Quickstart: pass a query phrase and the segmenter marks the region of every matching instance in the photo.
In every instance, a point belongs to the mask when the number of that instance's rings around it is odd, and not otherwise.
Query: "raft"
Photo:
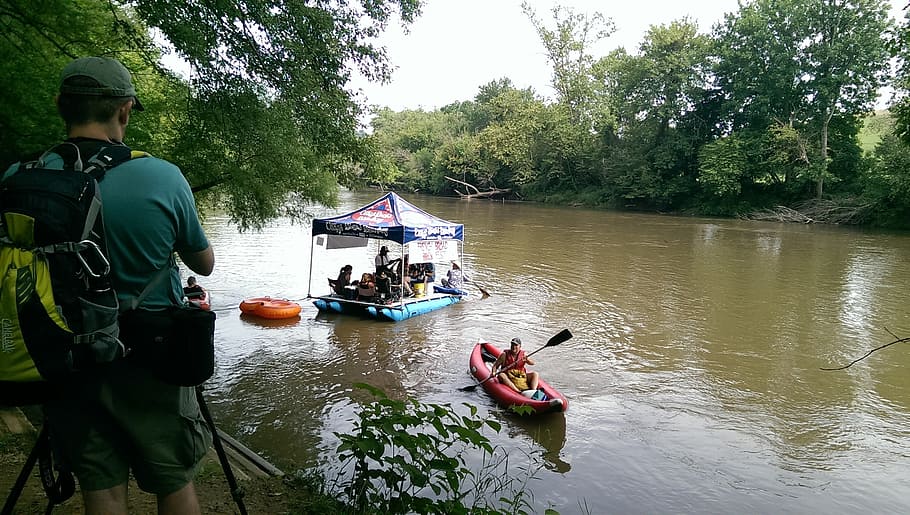
[[[275,299],[270,297],[248,298],[241,302],[240,309],[242,313],[249,314],[270,319],[285,319],[295,317],[301,312],[301,306],[295,302],[284,299]]]
[[[207,311],[211,309],[210,298],[208,291],[204,290],[202,294],[203,295],[187,296],[188,302],[197,306],[202,309]]]
[[[529,415],[537,415],[556,412],[565,412],[569,406],[566,397],[540,378],[538,382],[538,390],[543,391],[546,396],[546,400],[533,400],[524,396],[493,378],[483,383],[481,387],[502,407],[523,414],[520,410],[515,409],[520,406],[529,406],[533,411]],[[484,359],[484,353],[488,356],[490,360],[495,360],[503,352],[492,343],[482,342],[476,344],[470,356],[469,363],[469,371],[479,384],[490,376],[491,364]]]
[[[360,254],[369,255],[368,260],[357,266],[371,268],[374,263],[373,253],[390,244],[396,245],[403,265],[406,255],[411,257],[410,263],[435,272],[437,265],[443,263],[463,264],[464,224],[446,221],[422,210],[393,192],[389,193],[351,212],[313,220],[311,234],[313,241],[311,248],[308,298],[312,298],[315,305],[320,312],[360,316],[385,321],[400,321],[457,303],[467,294],[459,289],[440,290],[433,283],[433,274],[412,285],[414,295],[402,298],[401,293],[409,293],[400,280],[409,278],[404,268],[392,275],[377,296],[372,296],[366,291],[336,290],[330,277],[331,294],[313,294],[315,253],[331,258],[334,266],[347,262],[348,257],[332,256],[334,249],[361,249]],[[319,288],[324,288],[322,278],[334,272],[318,266]]]
[[[461,296],[446,294],[435,294],[431,296],[405,298],[400,302],[389,304],[378,304],[345,299],[339,296],[331,295],[316,298],[313,303],[320,311],[337,313],[349,315],[356,315],[386,321],[400,321],[454,304],[461,300]]]

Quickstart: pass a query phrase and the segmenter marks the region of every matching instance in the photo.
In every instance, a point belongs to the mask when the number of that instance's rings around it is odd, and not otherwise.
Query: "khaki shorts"
[[[146,370],[123,361],[113,365],[105,376],[86,379],[68,389],[62,400],[46,406],[52,439],[62,458],[76,476],[83,491],[103,490],[128,482],[131,469],[140,489],[158,495],[166,495],[181,489],[192,480],[211,443],[211,436],[200,413],[193,388],[168,385],[157,380]]]

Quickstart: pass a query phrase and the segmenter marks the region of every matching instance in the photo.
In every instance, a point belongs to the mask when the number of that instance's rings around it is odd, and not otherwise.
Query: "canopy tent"
[[[329,235],[388,240],[404,245],[413,241],[455,240],[463,241],[463,224],[452,223],[432,215],[418,208],[393,192],[389,193],[371,203],[352,212],[328,218],[315,219],[313,223],[312,236]]]
[[[464,238],[464,225],[447,221],[428,213],[405,200],[394,192],[390,192],[370,203],[349,213],[313,220],[312,237],[315,241],[311,247],[310,266],[310,287],[312,287],[312,279],[315,249],[351,249],[355,247],[366,247],[371,240],[387,241],[401,245],[402,255],[408,255],[411,263],[425,263],[454,261],[461,264]],[[400,275],[404,276],[406,272],[403,268]]]

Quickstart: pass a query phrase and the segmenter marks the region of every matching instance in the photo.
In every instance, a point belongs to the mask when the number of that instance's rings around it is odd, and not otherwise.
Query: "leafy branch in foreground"
[[[884,329],[896,339],[891,342],[872,349],[862,356],[852,361],[848,364],[840,367],[832,368],[821,368],[821,370],[828,371],[832,371],[843,370],[864,359],[873,353],[877,351],[898,343],[910,342],[910,337],[900,338],[886,328]]]
[[[357,388],[368,390],[376,399],[361,406],[351,434],[334,433],[341,442],[337,449],[343,472],[347,478],[338,480],[345,501],[355,513],[456,513],[505,514],[528,513],[531,509],[524,489],[531,474],[523,469],[522,480],[509,478],[506,452],[494,447],[482,432],[486,427],[498,433],[502,427],[498,422],[478,416],[476,407],[464,403],[470,414],[461,416],[449,405],[422,403],[410,398],[403,401],[391,399],[379,389],[365,384],[355,384]],[[466,459],[476,455],[478,450],[481,456],[479,470],[473,470]],[[492,505],[497,500],[502,509]]]

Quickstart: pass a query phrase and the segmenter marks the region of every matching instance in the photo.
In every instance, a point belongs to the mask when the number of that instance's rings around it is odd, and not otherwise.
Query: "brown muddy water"
[[[332,433],[350,428],[356,400],[352,384],[365,381],[392,394],[438,403],[472,403],[504,425],[493,441],[539,469],[529,485],[536,513],[550,506],[563,513],[905,513],[910,511],[910,345],[889,346],[841,372],[819,370],[845,364],[880,345],[910,334],[910,234],[863,231],[847,228],[607,212],[516,203],[473,202],[406,194],[405,198],[428,212],[465,225],[465,272],[492,297],[474,296],[459,304],[397,323],[318,314],[306,296],[327,293],[325,277],[336,275],[340,260],[317,263],[310,281],[310,227],[277,221],[261,232],[240,233],[223,218],[213,215],[205,223],[217,255],[214,275],[199,281],[211,291],[217,314],[217,372],[207,386],[210,407],[222,428],[285,469],[322,466],[333,458],[337,443]],[[495,406],[483,392],[457,390],[472,383],[466,367],[472,344],[482,339],[504,344],[519,335],[530,352],[565,327],[576,337],[535,354],[536,370],[570,399],[568,413],[535,420],[518,419]],[[267,295],[300,301],[303,307],[300,318],[269,323],[239,315],[240,300]],[[350,211],[380,196],[374,192],[343,193],[341,207],[317,215]],[[371,268],[372,256],[344,251],[356,275]]]

